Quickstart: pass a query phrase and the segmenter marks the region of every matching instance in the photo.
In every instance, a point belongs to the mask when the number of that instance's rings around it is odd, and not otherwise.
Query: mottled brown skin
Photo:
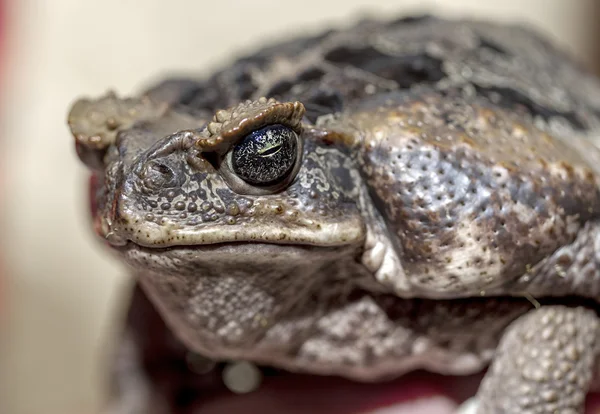
[[[118,384],[137,384],[137,398],[126,398],[130,389],[122,385],[116,393],[121,412],[178,412],[203,395],[188,373],[175,374],[167,392],[151,360],[183,360],[184,348],[175,342],[148,341],[148,326],[156,326],[161,336],[170,336],[167,325],[186,348],[215,360],[244,359],[293,371],[345,376],[360,381],[387,379],[417,368],[457,375],[473,373],[492,363],[479,391],[480,413],[582,413],[584,397],[597,373],[600,283],[600,154],[592,142],[600,130],[600,84],[562,54],[529,30],[478,22],[448,21],[428,17],[387,22],[365,21],[350,28],[274,46],[242,59],[206,80],[172,79],[149,90],[142,97],[124,100],[112,95],[75,104],[69,118],[79,154],[94,174],[93,199],[95,228],[132,268],[140,285],[131,312],[121,363],[128,362]],[[246,183],[227,164],[233,147],[253,130],[281,123],[297,132],[299,157],[293,171],[284,180],[264,188]]]

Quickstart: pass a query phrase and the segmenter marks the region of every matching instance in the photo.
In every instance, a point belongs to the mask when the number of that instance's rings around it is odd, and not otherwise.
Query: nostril
[[[154,169],[158,172],[165,175],[169,174],[171,172],[169,168],[165,165],[160,163],[156,163],[150,167]]]
[[[141,177],[145,186],[150,189],[171,187],[175,185],[175,172],[167,165],[158,161],[152,161],[146,165],[142,172]]]

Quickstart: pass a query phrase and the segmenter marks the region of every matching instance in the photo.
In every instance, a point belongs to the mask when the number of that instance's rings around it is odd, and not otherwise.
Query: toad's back
[[[178,88],[172,88],[177,81],[167,81],[154,93],[163,93],[185,105],[211,114],[216,110],[234,105],[241,101],[266,96],[282,100],[299,100],[306,106],[308,118],[314,121],[318,116],[340,111],[352,104],[374,95],[396,90],[406,90],[420,86],[429,86],[442,92],[459,88],[469,95],[478,94],[506,107],[522,106],[544,121],[561,122],[576,130],[586,130],[597,126],[600,109],[600,88],[596,79],[583,73],[570,59],[530,30],[517,26],[497,25],[485,22],[449,21],[426,16],[418,18],[405,18],[390,22],[364,21],[347,30],[331,31],[316,36],[297,39],[266,48],[248,57],[240,59],[226,69],[203,81],[179,83]]]

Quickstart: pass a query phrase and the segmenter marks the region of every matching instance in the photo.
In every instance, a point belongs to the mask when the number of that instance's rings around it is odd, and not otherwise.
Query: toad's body
[[[213,359],[246,359],[295,371],[339,375],[365,381],[393,377],[418,368],[449,374],[471,374],[494,362],[479,391],[481,413],[578,413],[597,369],[599,323],[594,308],[600,296],[600,154],[592,142],[600,130],[600,84],[545,42],[522,28],[422,18],[387,23],[368,21],[352,28],[274,46],[239,61],[205,81],[167,80],[139,98],[123,100],[111,95],[95,101],[78,101],[69,117],[80,157],[93,171],[94,227],[134,270],[143,289],[172,330],[191,349]],[[131,329],[141,337],[147,332],[136,328],[136,317],[131,317]]]

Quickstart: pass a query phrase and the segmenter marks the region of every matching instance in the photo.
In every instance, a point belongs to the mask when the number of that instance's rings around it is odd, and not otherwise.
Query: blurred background
[[[475,16],[497,20],[521,21],[541,29],[593,70],[600,69],[599,29],[600,2],[593,0],[506,0],[499,2],[457,0],[407,1],[306,0],[286,3],[276,0],[233,1],[169,0],[2,0],[0,16],[0,182],[1,242],[0,325],[0,414],[89,414],[96,412],[104,392],[103,376],[109,344],[120,325],[120,318],[130,281],[125,272],[93,238],[87,218],[86,171],[79,165],[65,121],[69,106],[78,95],[98,95],[110,88],[121,94],[133,93],[169,72],[189,72],[200,75],[227,63],[240,53],[248,53],[266,41],[300,33],[313,32],[328,24],[343,25],[365,13],[388,16],[414,11],[456,16]]]

